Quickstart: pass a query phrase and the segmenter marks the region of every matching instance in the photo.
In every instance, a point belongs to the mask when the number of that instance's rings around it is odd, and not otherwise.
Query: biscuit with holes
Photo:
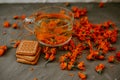
[[[39,45],[37,41],[23,40],[22,40],[18,47],[16,51],[17,56],[18,55],[31,56],[35,56],[37,52],[38,47]]]
[[[24,60],[26,59],[17,58],[17,62],[24,63],[25,64],[29,64],[33,65],[37,64],[39,57],[38,55],[37,57],[34,62],[33,60],[32,62],[30,61]]]
[[[35,61],[35,60],[39,55],[40,57],[40,54],[41,48],[38,48],[38,50],[36,54],[37,55],[31,56],[20,55],[16,54],[16,57],[22,59],[29,61],[32,61],[30,62]]]

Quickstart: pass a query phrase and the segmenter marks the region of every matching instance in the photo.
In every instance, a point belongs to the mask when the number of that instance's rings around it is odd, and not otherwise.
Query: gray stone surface
[[[34,66],[30,65],[18,63],[16,62],[15,51],[17,50],[12,48],[7,51],[4,56],[0,57],[0,80],[33,80],[34,77],[38,78],[38,80],[80,80],[77,74],[78,70],[69,71],[65,70],[60,70],[58,60],[59,56],[63,53],[66,53],[62,51],[61,51],[57,53],[57,57],[55,61],[51,63],[48,64],[47,67],[42,66],[45,62],[44,58],[43,60],[44,55],[41,55],[38,64]],[[61,3],[55,4],[0,4],[0,45],[7,44],[5,45],[11,46],[10,41],[12,39],[28,39],[35,40],[35,37],[33,36],[34,35],[25,37],[24,35],[28,34],[28,32],[22,27],[22,23],[20,21],[19,24],[20,30],[18,29],[16,30],[11,28],[3,28],[3,22],[6,20],[10,21],[10,23],[14,23],[16,21],[11,18],[15,15],[19,15],[24,14],[29,15],[34,11],[43,6],[52,6],[50,5],[65,6]],[[107,20],[111,20],[115,22],[119,28],[120,30],[120,3],[111,3],[105,4],[105,7],[103,8],[99,8],[97,3],[74,3],[70,5],[72,5],[81,7],[85,7],[89,10],[88,11],[89,20],[94,23],[101,23]],[[120,80],[120,65],[119,63],[111,64],[106,61],[96,61],[90,62],[85,59],[85,56],[87,55],[83,55],[82,59],[79,60],[81,61],[85,61],[86,67],[86,72],[88,76],[87,80]],[[100,63],[104,63],[106,67],[105,72],[101,75],[97,74],[94,69],[95,66]],[[117,47],[117,51],[120,50],[120,38],[119,36],[117,43],[114,45]],[[70,72],[71,73],[75,75],[73,77],[69,76]],[[2,32],[6,31],[6,35],[3,35]],[[30,68],[34,68],[34,70],[30,72]],[[110,54],[115,54],[115,52],[111,52]],[[22,37],[19,37],[20,34],[22,34]],[[112,65],[114,67],[109,67]]]

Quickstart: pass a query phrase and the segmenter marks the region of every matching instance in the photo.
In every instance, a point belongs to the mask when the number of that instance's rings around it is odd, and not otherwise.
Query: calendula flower
[[[100,74],[102,73],[105,67],[104,64],[100,63],[102,64],[97,65],[95,68],[96,72]]]
[[[61,64],[60,62],[60,68],[63,70],[67,68],[67,63],[66,62],[62,62]]]
[[[45,53],[45,57],[44,57],[47,61],[49,59],[50,55],[49,53]]]
[[[56,48],[51,48],[50,51],[51,54],[56,54]]]
[[[59,62],[62,63],[60,62],[65,62],[67,58],[66,56],[62,55],[61,57],[60,55]]]
[[[78,63],[77,68],[81,70],[85,70],[85,66],[84,61],[82,61]]]
[[[116,54],[116,58],[119,62],[120,60],[120,52],[119,50]]]
[[[80,80],[85,80],[87,77],[88,76],[84,73],[80,72],[78,72],[78,76],[82,79]]]
[[[69,62],[67,66],[68,71],[69,70],[71,70],[75,67],[74,66],[73,62]]]
[[[108,62],[113,63],[115,60],[115,56],[112,56],[112,55],[108,57]]]
[[[88,54],[90,55],[87,55],[86,59],[89,60],[94,60],[94,58],[93,54]]]

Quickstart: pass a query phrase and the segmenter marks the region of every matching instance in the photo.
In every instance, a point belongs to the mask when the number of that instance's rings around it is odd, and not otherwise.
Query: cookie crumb
[[[31,71],[33,71],[35,69],[31,67],[30,70]]]
[[[70,73],[69,76],[73,77],[75,75],[72,73]]]

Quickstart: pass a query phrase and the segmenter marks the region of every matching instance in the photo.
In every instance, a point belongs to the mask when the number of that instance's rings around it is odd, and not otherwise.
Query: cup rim
[[[54,8],[52,9],[57,8],[59,8],[67,11],[70,12],[71,16],[70,15],[71,19],[71,21],[70,19],[71,23],[66,23],[68,24],[62,26],[65,26],[70,25],[73,21],[74,23],[74,15],[72,11],[71,10],[64,7],[58,6],[44,6],[46,7],[42,7],[32,13],[33,14],[40,11],[41,10],[42,12],[42,8],[44,10],[45,9]],[[34,22],[38,24],[39,22],[40,21],[36,22]],[[34,19],[35,19],[35,18],[34,17]],[[73,25],[73,24],[72,23],[72,25]]]
[[[74,19],[74,15],[72,11],[71,10],[64,7],[59,6],[44,6],[46,7],[42,7],[35,11],[38,11],[44,9],[52,8],[52,7],[54,8],[52,9],[57,8],[63,9],[69,12],[71,12],[72,16],[71,15],[73,21]]]

